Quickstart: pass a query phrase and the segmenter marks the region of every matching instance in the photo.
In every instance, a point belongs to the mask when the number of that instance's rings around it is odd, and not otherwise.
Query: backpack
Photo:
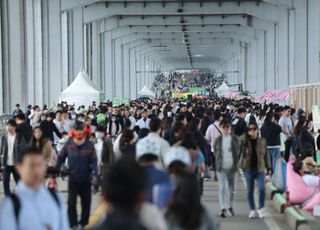
[[[18,196],[14,193],[12,193],[7,197],[13,202],[14,212],[16,220],[17,224],[18,223],[19,217],[21,206],[20,200]],[[55,189],[49,188],[48,189],[48,190],[53,199],[57,204],[60,209],[61,204]]]
[[[100,125],[104,125],[104,124],[106,120],[106,115],[103,113],[99,113],[96,118],[97,124]]]

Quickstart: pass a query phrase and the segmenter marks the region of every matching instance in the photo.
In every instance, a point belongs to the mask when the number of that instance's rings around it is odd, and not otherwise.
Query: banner
[[[100,93],[100,102],[103,102],[101,103],[105,102],[105,93],[101,92]]]
[[[130,101],[129,98],[114,98],[112,101],[112,106],[121,106],[123,104],[127,106],[128,105],[130,105]]]
[[[127,106],[130,105],[130,101],[129,98],[122,98],[121,100],[121,104],[123,104]]]
[[[120,106],[121,104],[121,99],[117,98],[115,98],[112,100],[112,104],[113,108],[115,106]]]
[[[312,114],[313,118],[314,130],[316,133],[320,128],[320,105],[313,105],[312,108]]]

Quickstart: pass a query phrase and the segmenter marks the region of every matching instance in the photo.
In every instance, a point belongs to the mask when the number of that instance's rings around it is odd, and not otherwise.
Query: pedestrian
[[[160,151],[161,147],[160,144],[153,139],[145,138],[139,139],[136,145],[136,158],[139,163],[145,170],[147,174],[148,178],[146,192],[146,201],[150,203],[154,203],[153,196],[153,189],[155,185],[161,183],[170,181],[169,180],[169,175],[164,171],[157,168],[156,167],[159,161],[160,157]]]
[[[315,139],[311,133],[309,131],[307,125],[307,121],[304,117],[300,117],[298,120],[297,124],[294,129],[293,133],[295,140],[297,144],[297,149],[296,153],[297,153],[296,157],[302,159],[306,158],[307,157],[313,157],[316,162],[316,152]]]
[[[214,147],[214,151],[216,156],[216,167],[218,176],[219,186],[219,200],[221,211],[221,217],[224,218],[228,216],[235,216],[234,209],[233,210],[234,205],[237,173],[238,171],[238,165],[239,145],[237,137],[231,134],[231,121],[225,118],[220,122],[220,129],[222,134],[216,139]]]
[[[106,173],[104,177],[103,190],[104,200],[110,204],[112,208],[107,209],[106,217],[102,223],[92,228],[94,230],[102,230],[106,229],[111,230],[120,230],[124,229],[139,230],[147,230],[139,218],[139,211],[144,201],[145,190],[147,182],[147,174],[145,170],[134,161],[130,161],[126,159],[120,159],[111,167],[109,172]]]
[[[97,158],[94,146],[88,139],[84,123],[80,122],[76,122],[73,129],[71,131],[71,137],[62,149],[58,158],[56,169],[58,172],[68,157],[68,163],[70,174],[68,184],[68,215],[71,229],[83,229],[88,223],[90,214],[91,200],[91,185],[97,185]],[[82,213],[81,214],[80,221],[78,221],[77,208],[76,210],[77,202],[77,196],[80,196]]]
[[[1,160],[0,164],[2,170],[3,184],[5,196],[9,196],[11,192],[10,187],[10,177],[12,173],[16,183],[19,181],[20,177],[15,167],[18,160],[24,153],[27,147],[24,137],[20,133],[16,133],[16,129],[17,125],[14,119],[10,119],[6,124],[6,128],[7,134],[3,135],[1,139],[0,156]]]
[[[237,136],[239,137],[245,133],[247,129],[247,124],[245,120],[244,121],[245,116],[245,112],[246,112],[245,108],[241,107],[237,109],[237,115],[236,119],[232,122],[233,129],[233,133]]]
[[[23,112],[20,108],[20,104],[16,104],[15,106],[17,107],[15,109],[12,113],[12,118],[13,118],[16,119],[14,118],[18,115],[16,114],[23,113]]]
[[[54,133],[56,134],[58,138],[62,138],[62,136],[60,132],[53,121],[55,114],[53,113],[48,113],[45,120],[40,123],[40,127],[42,131],[42,135],[44,139],[46,138],[50,138],[54,143]]]
[[[164,163],[164,158],[166,153],[170,146],[168,142],[160,136],[162,132],[161,120],[158,118],[153,118],[155,119],[151,119],[149,126],[150,127],[150,131],[148,135],[145,138],[149,140],[152,140],[160,145],[160,157],[159,161],[158,166],[159,167],[163,169],[165,168]]]
[[[46,164],[42,152],[37,149],[29,149],[22,155],[21,155],[17,161],[17,169],[21,177],[16,189],[10,196],[5,199],[0,209],[0,229],[7,230],[26,229],[41,230],[45,229],[56,230],[68,230],[69,226],[67,217],[64,206],[64,202],[61,195],[54,190],[50,190],[45,187],[42,182],[44,180],[46,172]]]
[[[158,184],[154,186],[153,191],[154,204],[160,209],[163,210],[165,209],[171,200],[175,185],[175,180],[177,176],[186,172],[191,172],[191,158],[189,153],[187,149],[183,147],[170,147],[165,155],[164,162],[166,169],[170,176],[170,181]]]
[[[290,117],[291,112],[291,108],[289,106],[285,106],[283,110],[282,115],[278,123],[281,126],[283,134],[286,136],[285,149],[284,158],[287,163],[290,157],[291,147],[295,148],[296,144],[294,143],[293,142],[293,121]]]
[[[239,165],[244,173],[246,179],[247,187],[247,197],[249,204],[250,210],[249,217],[250,219],[258,217],[263,219],[265,216],[265,208],[264,210],[265,202],[265,171],[267,170],[268,174],[271,174],[271,168],[267,152],[266,145],[266,141],[258,136],[258,125],[254,122],[250,122],[248,127],[248,131],[240,138],[240,150],[241,148],[240,156]],[[259,208],[256,212],[256,206],[254,200],[254,194],[255,180],[257,180],[259,191]]]
[[[148,118],[149,114],[147,109],[142,109],[141,112],[141,119],[138,120],[136,124],[136,125],[140,127],[140,129],[146,128],[148,129],[150,128],[149,123],[150,125],[150,120],[152,119]]]
[[[267,150],[271,165],[272,169],[272,175],[275,171],[275,168],[277,160],[281,157],[280,150],[280,135],[282,131],[281,127],[278,125],[274,117],[274,113],[268,113],[265,119],[264,125],[261,128],[261,135],[266,141],[267,146]]]
[[[16,132],[21,134],[24,138],[27,144],[28,143],[29,143],[31,139],[33,131],[32,128],[29,123],[27,123],[25,114],[23,113],[18,113],[15,118],[17,125]]]
[[[168,230],[181,230],[186,229],[209,230],[216,230],[220,229],[220,225],[213,215],[210,212],[208,208],[201,204],[200,195],[200,191],[198,181],[196,176],[192,173],[185,173],[180,175],[176,179],[176,184],[171,201],[165,214],[165,218],[167,222]]]
[[[216,166],[215,160],[214,145],[216,138],[220,136],[221,135],[220,124],[221,114],[220,110],[215,110],[213,114],[213,123],[207,128],[205,136],[206,140],[210,143],[210,150],[211,150],[209,155],[208,158],[208,160],[210,156],[211,161],[207,161],[207,166],[211,165],[214,173],[214,180],[217,181]]]

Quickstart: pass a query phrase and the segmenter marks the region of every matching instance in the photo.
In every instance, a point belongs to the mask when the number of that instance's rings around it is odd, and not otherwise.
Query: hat
[[[148,112],[148,110],[144,108],[143,109],[142,108],[140,112],[143,113]]]
[[[143,156],[149,154],[157,156],[161,155],[160,154],[160,144],[156,139],[149,136],[146,137],[141,139],[137,142],[136,147],[136,158],[138,159]]]
[[[182,163],[186,165],[186,166],[190,166],[191,164],[191,158],[189,153],[187,149],[183,147],[173,147],[169,148],[165,155],[164,159],[164,163],[166,167],[169,167],[172,163],[177,161]]]

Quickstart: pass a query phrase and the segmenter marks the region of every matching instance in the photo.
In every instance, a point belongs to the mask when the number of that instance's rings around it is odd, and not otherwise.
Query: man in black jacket
[[[6,124],[6,128],[7,134],[2,137],[1,140],[0,154],[1,160],[0,162],[3,175],[3,185],[5,194],[7,197],[10,193],[10,175],[13,174],[16,184],[20,178],[15,168],[16,163],[21,157],[26,149],[26,143],[24,138],[20,133],[16,133],[16,129],[17,125],[14,119],[10,119]]]
[[[246,110],[242,107],[239,107],[237,111],[237,117],[233,123],[232,122],[233,130],[234,135],[239,136],[243,135],[247,130],[247,125],[244,119]]]
[[[17,113],[16,120],[15,118],[17,125],[16,132],[21,134],[24,138],[27,144],[28,143],[29,143],[32,137],[33,131],[32,127],[30,125],[26,120],[25,114],[21,113],[19,113],[18,115]]]
[[[59,138],[62,138],[62,136],[61,134],[54,123],[53,122],[54,116],[55,118],[55,113],[49,113],[47,116],[46,120],[42,121],[40,124],[40,129],[41,129],[43,134],[42,135],[43,139],[48,138],[53,141],[54,141],[53,131]]]
[[[71,229],[81,229],[88,224],[90,214],[91,200],[91,183],[97,186],[97,158],[95,149],[93,144],[88,140],[87,136],[88,134],[83,123],[78,121],[77,121],[71,131],[71,138],[66,143],[60,152],[56,168],[58,172],[68,157],[68,164],[70,172],[68,186],[68,211],[69,221]],[[78,221],[77,206],[77,197],[80,196],[81,202],[81,209],[82,209],[80,222]]]

